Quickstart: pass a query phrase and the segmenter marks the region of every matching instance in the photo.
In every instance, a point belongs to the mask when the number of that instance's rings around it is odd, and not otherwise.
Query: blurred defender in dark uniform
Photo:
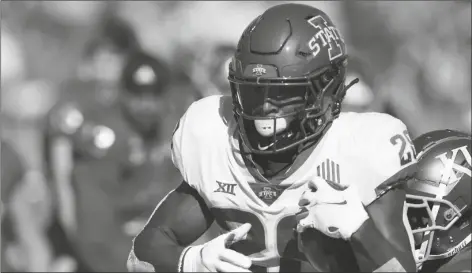
[[[83,118],[82,113],[84,105],[93,108],[97,105],[107,108],[115,102],[120,89],[119,84],[124,65],[131,54],[139,50],[140,46],[137,41],[135,32],[127,23],[115,17],[105,17],[99,26],[97,32],[86,45],[75,75],[66,80],[60,87],[58,100],[54,107],[47,113],[44,136],[45,173],[48,178],[52,192],[54,211],[52,222],[49,232],[51,241],[58,256],[64,254],[77,257],[66,236],[66,232],[71,231],[72,223],[72,214],[74,201],[72,185],[62,182],[67,181],[57,176],[68,177],[70,171],[61,171],[63,167],[57,167],[58,162],[62,161],[62,155],[66,155],[70,149],[68,136],[73,135],[74,128],[79,126]],[[77,271],[82,272],[92,271],[84,263],[79,261]]]
[[[171,162],[169,144],[161,141],[161,123],[166,115],[168,105],[162,99],[168,88],[169,73],[167,67],[155,58],[143,52],[136,52],[130,56],[120,79],[120,91],[114,100],[85,102],[76,100],[73,104],[61,104],[52,110],[49,122],[49,150],[51,175],[58,198],[57,206],[60,223],[82,268],[77,271],[106,272],[126,272],[125,264],[132,239],[144,225],[157,202],[174,187],[179,175]]]

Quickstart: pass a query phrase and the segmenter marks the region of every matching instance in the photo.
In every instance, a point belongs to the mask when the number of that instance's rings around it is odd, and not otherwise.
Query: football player
[[[53,219],[48,232],[56,253],[76,256],[65,235],[70,229],[73,217],[70,213],[72,208],[74,191],[69,184],[53,184],[64,180],[53,179],[62,168],[53,167],[53,159],[61,159],[54,162],[68,162],[60,157],[64,156],[66,160],[69,149],[69,138],[76,127],[82,123],[84,107],[94,109],[109,109],[116,101],[120,86],[120,77],[128,56],[140,48],[135,32],[129,25],[117,18],[107,16],[97,28],[97,33],[86,45],[76,73],[70,79],[66,79],[59,88],[59,97],[57,102],[46,116],[43,147],[45,158],[45,172],[51,185],[53,199],[63,206],[54,208],[59,214],[53,214]],[[80,261],[78,271],[90,271]],[[62,150],[67,151],[62,154]],[[64,175],[68,177],[68,172]]]
[[[134,240],[128,263],[129,270],[144,269],[165,272],[181,271],[242,272],[278,271],[282,272],[377,271],[416,271],[407,233],[402,223],[404,192],[393,189],[387,192],[382,190],[403,178],[415,161],[415,152],[406,128],[402,122],[388,115],[375,113],[340,113],[340,105],[347,90],[352,84],[345,84],[347,58],[345,44],[338,30],[326,14],[313,7],[293,3],[274,6],[252,21],[242,35],[229,68],[229,78],[232,96],[209,96],[192,104],[176,126],[172,144],[172,158],[184,181],[160,202],[144,228]],[[317,234],[313,243],[317,256],[311,258],[310,264],[299,246],[296,215],[299,211],[298,200],[309,187],[307,183],[317,176],[323,178],[323,182],[337,188],[352,186],[360,190],[358,194],[370,217],[352,236],[350,242]],[[215,221],[227,232],[202,245],[189,245]],[[353,254],[360,263],[350,262],[343,254]],[[374,240],[383,240],[379,247]]]
[[[50,117],[50,163],[55,189],[58,194],[58,212],[68,240],[72,243],[73,251],[79,259],[84,271],[103,272],[122,272],[126,270],[124,262],[127,256],[131,240],[144,225],[156,202],[163,198],[166,193],[176,186],[171,184],[178,179],[178,173],[172,166],[169,144],[162,141],[160,121],[167,115],[167,108],[162,98],[167,89],[169,74],[167,67],[154,57],[142,52],[137,52],[129,57],[121,78],[121,90],[117,99],[106,104],[100,101],[87,103],[63,104],[56,107]]]
[[[471,135],[452,130],[437,130],[422,135],[413,141],[418,154],[418,171],[415,177],[408,183],[405,216],[409,222],[408,230],[411,234],[415,252],[414,254],[419,268],[423,272],[471,272],[472,257],[471,252],[471,233],[472,229],[471,218],[472,209],[471,191]]]
[[[86,79],[95,79],[106,86],[114,86],[119,82],[119,78],[127,58],[134,52],[139,50],[141,46],[138,42],[137,36],[133,28],[127,23],[121,19],[114,16],[106,16],[101,23],[95,36],[86,44],[78,70],[79,77]]]

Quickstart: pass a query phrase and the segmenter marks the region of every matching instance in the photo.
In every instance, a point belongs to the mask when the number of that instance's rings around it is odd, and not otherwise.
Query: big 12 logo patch
[[[345,43],[341,37],[337,28],[329,24],[321,15],[317,15],[307,20],[308,23],[316,29],[315,35],[309,40],[308,45],[309,49],[311,50],[314,57],[315,57],[320,53],[321,47],[329,47],[328,52],[330,61],[342,56],[345,52],[341,43]]]

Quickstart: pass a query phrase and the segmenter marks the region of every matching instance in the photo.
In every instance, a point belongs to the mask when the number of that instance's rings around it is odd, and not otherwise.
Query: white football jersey
[[[232,113],[231,96],[210,96],[193,103],[181,119],[175,130],[173,138],[172,155],[175,166],[179,169],[185,181],[197,190],[213,213],[219,225],[229,230],[245,223],[251,223],[252,227],[248,238],[238,251],[250,256],[254,264],[262,267],[277,268],[281,257],[291,256],[295,259],[299,258],[297,252],[286,253],[288,247],[293,245],[296,222],[294,215],[300,211],[298,203],[303,191],[307,189],[306,182],[315,176],[319,176],[336,185],[356,185],[366,206],[376,198],[375,188],[406,166],[415,162],[415,153],[405,125],[401,121],[386,114],[374,113],[343,113],[335,121],[303,163],[282,180],[278,186],[285,191],[278,192],[269,187],[264,187],[256,194],[249,185],[263,182],[252,176],[245,164],[239,148],[237,124]],[[272,204],[267,204],[262,200],[278,195]]]

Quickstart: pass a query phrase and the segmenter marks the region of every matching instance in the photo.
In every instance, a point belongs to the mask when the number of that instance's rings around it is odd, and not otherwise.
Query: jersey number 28
[[[400,149],[398,153],[400,160],[401,167],[402,166],[403,166],[410,163],[414,158],[416,154],[415,148],[413,143],[409,135],[407,130],[406,130],[401,134],[397,134],[393,136],[389,141],[393,144],[391,145],[396,145],[400,143]],[[411,151],[409,151],[405,152],[407,144],[411,149]]]

